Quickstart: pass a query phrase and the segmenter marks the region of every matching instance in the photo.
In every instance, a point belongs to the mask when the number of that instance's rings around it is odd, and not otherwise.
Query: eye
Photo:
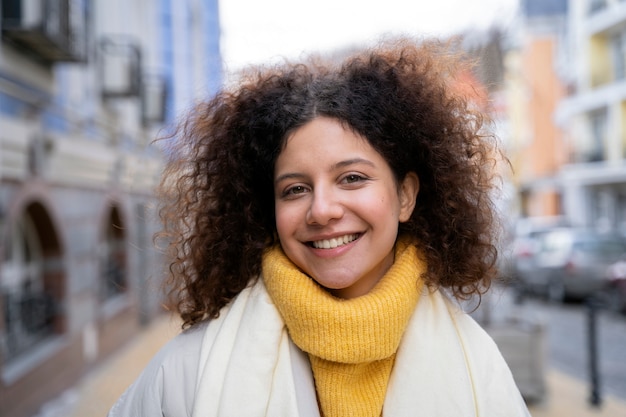
[[[358,174],[348,174],[342,178],[342,182],[349,184],[352,184],[362,182],[366,180],[367,179],[363,176]]]
[[[299,194],[305,192],[305,187],[301,186],[295,186],[288,189],[288,192],[291,194]]]
[[[296,196],[300,194],[306,193],[308,190],[308,188],[302,185],[295,185],[285,189],[282,193],[283,197],[291,197]]]

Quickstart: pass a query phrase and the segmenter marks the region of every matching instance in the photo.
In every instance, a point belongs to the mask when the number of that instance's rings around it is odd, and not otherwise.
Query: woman
[[[525,416],[529,413],[495,344],[454,302],[485,292],[494,273],[496,221],[491,198],[498,152],[492,137],[483,132],[482,117],[450,88],[457,59],[433,42],[414,44],[404,39],[356,54],[340,64],[304,63],[251,70],[234,90],[225,90],[200,107],[186,120],[161,185],[165,203],[162,213],[173,257],[171,283],[185,330],[163,349],[111,410],[110,416],[328,416]]]

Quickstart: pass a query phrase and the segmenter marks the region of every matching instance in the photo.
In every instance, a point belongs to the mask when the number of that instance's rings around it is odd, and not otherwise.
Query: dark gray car
[[[604,290],[607,285],[607,273],[608,267],[623,257],[626,252],[626,242],[621,236],[609,234],[603,234],[584,229],[566,228],[556,228],[543,234],[537,239],[535,251],[523,269],[517,271],[519,280],[524,290],[542,294],[552,300],[559,301],[569,298],[582,299]]]

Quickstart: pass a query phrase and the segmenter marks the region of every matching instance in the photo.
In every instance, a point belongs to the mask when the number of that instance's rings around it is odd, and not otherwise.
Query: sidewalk
[[[142,370],[163,345],[180,331],[180,323],[176,318],[164,314],[154,320],[138,335],[96,368],[85,376],[75,388],[69,390],[57,400],[45,405],[35,417],[105,417],[113,404],[131,383],[135,380]]]
[[[114,402],[139,374],[150,359],[159,349],[164,344],[178,332],[180,327],[178,320],[169,316],[163,316],[154,320],[144,331],[112,357],[84,378],[82,382],[72,391],[67,394],[65,399],[45,410],[38,417],[104,417]],[[530,409],[532,417],[626,417],[626,402],[613,397],[603,396],[603,403],[601,409],[595,409],[589,406],[587,401],[588,391],[584,383],[554,370],[549,370],[546,376],[548,391],[547,400],[540,404],[532,405]]]
[[[180,322],[174,316],[163,315],[152,322],[143,332],[100,367],[86,377],[78,388],[78,396],[79,400],[67,417],[104,417],[115,402],[125,390],[137,377],[150,360],[166,342],[175,336],[180,330]]]
[[[544,404],[540,404],[530,407],[530,411],[533,417],[626,417],[626,402],[620,400],[614,397],[603,395],[601,407],[599,409],[591,407],[588,402],[589,392],[587,387],[581,381],[551,369],[546,375],[548,391],[548,397]]]

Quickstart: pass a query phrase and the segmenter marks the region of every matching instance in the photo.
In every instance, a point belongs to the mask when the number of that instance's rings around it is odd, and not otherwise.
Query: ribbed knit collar
[[[284,320],[294,343],[304,351],[328,360],[345,363],[360,363],[387,358],[397,350],[404,330],[415,307],[421,290],[420,276],[425,270],[425,265],[418,255],[416,247],[400,239],[396,245],[394,263],[377,285],[368,294],[351,299],[341,299],[333,296],[295,266],[277,246],[266,253],[263,260],[263,276],[268,291]]]

